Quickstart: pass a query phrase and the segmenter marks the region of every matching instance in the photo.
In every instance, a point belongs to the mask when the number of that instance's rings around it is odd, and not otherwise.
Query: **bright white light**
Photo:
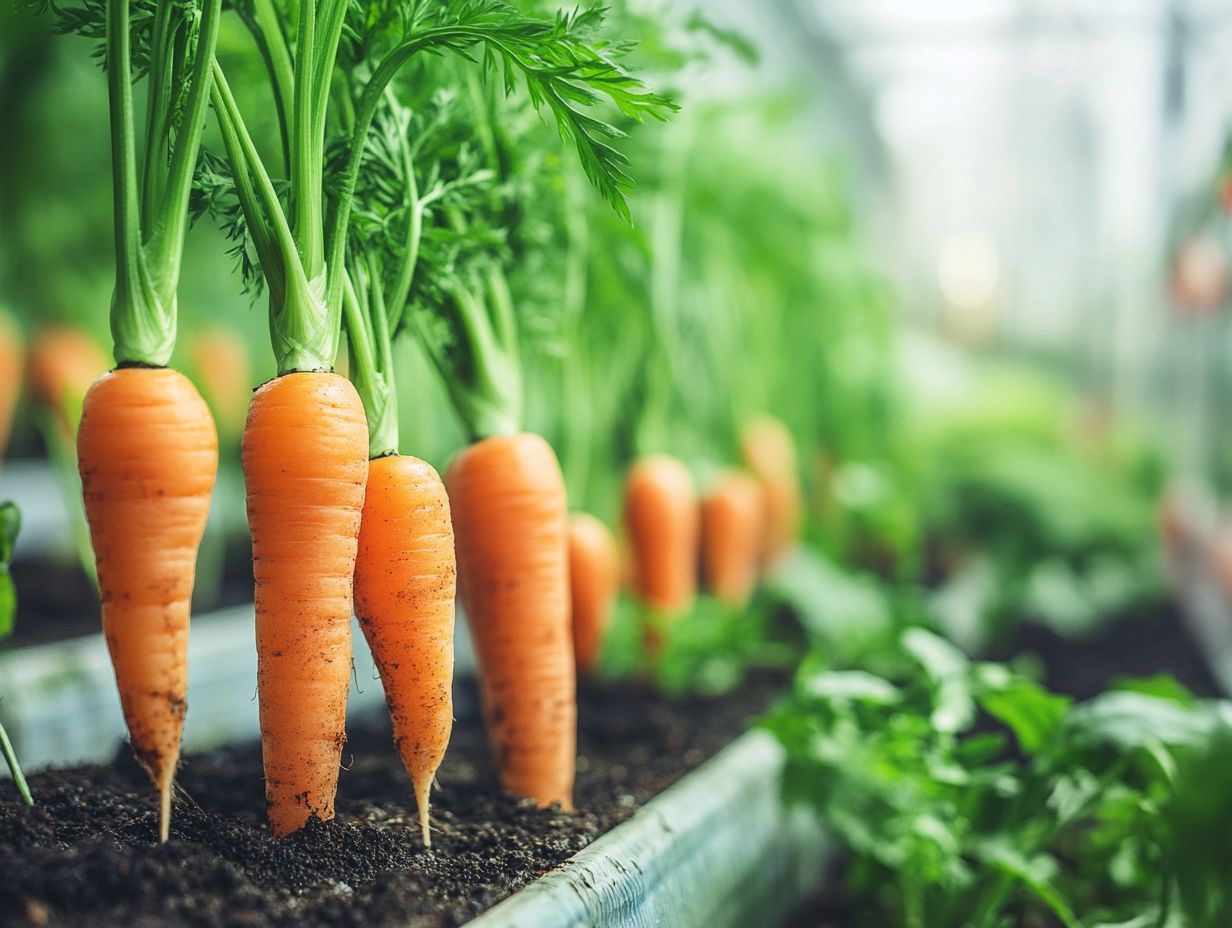
[[[938,281],[945,299],[956,308],[969,309],[984,307],[991,301],[997,291],[1000,275],[999,256],[995,245],[985,233],[949,235],[941,246],[938,261]]]

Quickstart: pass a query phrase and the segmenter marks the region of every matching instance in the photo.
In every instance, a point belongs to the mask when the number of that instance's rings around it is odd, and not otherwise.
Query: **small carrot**
[[[276,836],[284,836],[302,827],[312,814],[323,820],[332,819],[341,752],[345,737],[345,708],[351,668],[350,625],[353,601],[353,578],[368,465],[368,432],[361,401],[348,380],[331,373],[291,372],[264,384],[254,392],[241,444],[254,563],[259,706],[269,820]]]
[[[746,473],[731,471],[721,475],[701,502],[701,557],[703,578],[709,591],[724,604],[737,608],[747,605],[756,581],[764,527],[762,489],[756,479]]]
[[[586,513],[575,513],[569,519],[569,573],[573,640],[576,664],[579,674],[588,675],[594,672],[605,632],[610,621],[620,585],[620,564],[615,540],[610,530],[600,520]]]
[[[23,346],[20,332],[15,322],[7,312],[0,311],[0,461],[3,460],[11,430],[21,384],[24,356]]]
[[[741,435],[741,449],[744,462],[761,483],[764,499],[765,525],[762,561],[769,565],[798,541],[801,529],[802,497],[795,444],[791,434],[783,423],[774,417],[766,415],[757,417],[746,423]]]
[[[111,366],[99,346],[79,331],[66,327],[52,327],[36,333],[29,346],[27,376],[34,398],[52,412],[55,423],[70,437],[75,434],[83,400],[92,383]]]
[[[699,521],[697,498],[692,477],[683,463],[668,455],[655,455],[640,459],[631,468],[626,482],[625,525],[630,541],[635,594],[645,604],[659,610],[676,613],[689,611],[695,598],[698,561]]]
[[[220,433],[225,438],[239,436],[243,428],[251,392],[251,377],[248,351],[245,343],[233,330],[218,326],[202,330],[193,337],[190,347],[190,356],[205,398],[216,418]]]
[[[576,760],[575,668],[569,621],[566,494],[559,465],[551,447],[537,435],[520,433],[487,438],[472,444],[454,459],[446,474],[457,544],[459,591],[477,653],[485,717],[504,788],[513,794],[531,797],[543,807],[556,802],[570,811]]]
[[[357,615],[381,675],[392,720],[395,743],[412,781],[424,844],[430,846],[429,795],[432,782],[444,756],[452,729],[452,698],[456,569],[449,501],[443,484],[434,467],[416,458],[394,454],[370,461],[355,571],[355,603]]]
[[[99,378],[86,394],[77,439],[78,463],[101,595],[103,630],[115,672],[121,703],[133,747],[160,793],[160,840],[168,838],[171,786],[178,761],[186,706],[188,624],[197,552],[205,527],[217,466],[217,439],[210,411],[188,379],[168,368],[120,368]]]

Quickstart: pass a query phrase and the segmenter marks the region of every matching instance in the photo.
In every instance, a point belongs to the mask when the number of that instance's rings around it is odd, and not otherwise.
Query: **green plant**
[[[1002,665],[971,662],[943,639],[921,628],[910,628],[882,659],[886,673],[831,669],[819,654],[802,664],[792,694],[762,722],[788,750],[784,795],[815,810],[850,852],[849,879],[871,924],[988,926],[1017,924],[1207,926],[1226,924],[1228,897],[1213,871],[1215,854],[1227,847],[1228,810],[1221,786],[1229,764],[1230,704],[1200,702],[1170,680],[1137,682],[1078,706]]]

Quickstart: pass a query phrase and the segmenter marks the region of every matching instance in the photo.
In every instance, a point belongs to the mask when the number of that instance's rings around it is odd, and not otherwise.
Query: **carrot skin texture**
[[[772,416],[759,416],[749,421],[741,433],[741,449],[744,463],[761,483],[764,499],[765,525],[762,560],[764,565],[770,565],[798,542],[801,533],[803,503],[795,444],[792,435],[782,422]]]
[[[634,592],[645,605],[672,615],[691,610],[695,598],[698,565],[699,517],[697,496],[692,477],[683,463],[668,455],[654,455],[637,460],[630,469],[626,482],[625,527],[629,538]]]
[[[505,790],[534,799],[541,807],[556,803],[571,811],[576,757],[576,678],[569,613],[566,494],[559,464],[550,446],[537,435],[525,433],[484,439],[459,453],[446,473],[457,546],[459,592],[475,644],[486,723]]]
[[[254,392],[242,441],[254,569],[259,708],[269,821],[276,837],[301,829],[311,814],[323,820],[332,819],[345,729],[345,709],[351,669],[350,621],[353,602],[353,578],[367,472],[367,426],[361,402],[350,382],[334,374],[295,372],[271,380]]]
[[[611,619],[620,586],[620,558],[614,535],[605,524],[587,513],[575,513],[569,519],[569,566],[572,630],[577,671],[584,676],[594,674],[604,636]]]
[[[179,758],[182,728],[186,709],[189,617],[198,548],[204,531],[217,469],[217,436],[209,409],[188,379],[172,369],[127,368],[102,375],[86,393],[77,439],[78,459],[86,513],[96,560],[102,607],[102,623],[133,748],[159,790],[162,803],[160,837],[166,841],[171,784]]]
[[[708,591],[726,605],[736,608],[746,606],[756,583],[764,529],[762,488],[752,475],[730,471],[721,476],[713,488],[703,499],[701,506],[702,533],[701,556],[703,577]]]
[[[392,455],[370,461],[355,571],[355,610],[381,676],[392,721],[395,743],[412,782],[425,846],[431,846],[429,827],[429,790],[448,746],[453,722],[452,698],[456,575],[454,541],[449,502],[443,482],[432,465],[410,456]]]

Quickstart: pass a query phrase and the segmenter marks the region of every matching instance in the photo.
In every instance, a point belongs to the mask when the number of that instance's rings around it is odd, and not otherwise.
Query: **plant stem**
[[[7,733],[2,723],[0,723],[0,750],[7,764],[19,793],[27,806],[33,806],[34,802],[14,749]]]

